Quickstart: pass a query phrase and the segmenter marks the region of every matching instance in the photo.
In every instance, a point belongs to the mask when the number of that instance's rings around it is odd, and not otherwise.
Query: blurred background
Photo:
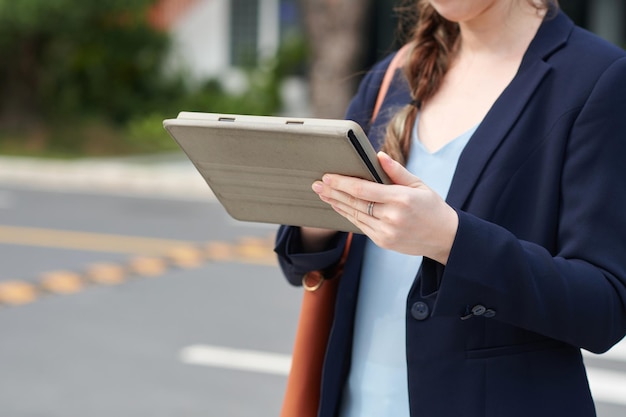
[[[0,153],[5,154],[40,155],[62,157],[114,155],[172,150],[176,148],[159,124],[164,118],[175,116],[180,109],[229,113],[314,115],[320,117],[341,117],[364,71],[380,58],[394,49],[402,34],[398,32],[393,0],[327,1],[267,0],[112,0],[96,2],[22,0],[18,2],[1,0],[0,5],[0,132]],[[577,23],[620,45],[626,44],[626,5],[621,0],[561,0],[562,6]]]
[[[284,282],[271,252],[275,226],[235,222],[220,208],[202,179],[162,128],[162,120],[187,111],[341,118],[354,91],[368,68],[403,42],[392,0],[104,0],[96,2],[69,0],[0,0],[0,417],[135,416],[277,416],[286,379],[301,293]],[[585,355],[600,417],[623,416],[626,411],[626,349],[623,343],[604,356]],[[626,3],[622,0],[560,0],[561,6],[578,24],[622,47],[626,46]]]

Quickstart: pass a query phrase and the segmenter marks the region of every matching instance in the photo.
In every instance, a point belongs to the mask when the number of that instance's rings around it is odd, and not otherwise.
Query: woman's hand
[[[333,209],[353,223],[380,247],[411,255],[419,255],[427,257],[445,265],[448,259],[458,226],[458,215],[439,195],[429,188],[419,179],[383,152],[379,152],[378,157],[380,164],[394,184],[385,185],[351,177],[333,174],[326,174],[321,181],[316,181],[312,187],[321,200],[331,205]]]

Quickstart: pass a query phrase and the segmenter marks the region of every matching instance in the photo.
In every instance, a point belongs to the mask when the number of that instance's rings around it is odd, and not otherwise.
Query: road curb
[[[105,193],[120,193],[141,196],[163,196],[193,199],[214,199],[214,196],[204,180],[190,162],[183,160],[166,160],[154,163],[140,163],[132,160],[112,159],[49,160],[43,159],[19,157],[0,157],[0,184],[59,191],[79,191]]]

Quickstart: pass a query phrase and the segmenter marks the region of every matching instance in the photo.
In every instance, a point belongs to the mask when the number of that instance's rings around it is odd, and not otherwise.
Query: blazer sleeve
[[[479,304],[496,311],[494,319],[599,353],[604,352],[624,337],[626,330],[626,162],[626,58],[620,58],[608,67],[599,79],[573,124],[567,144],[565,163],[562,169],[561,205],[558,229],[558,253],[552,254],[537,244],[520,240],[506,229],[459,210],[459,227],[447,265],[443,267],[430,260],[425,260],[422,272],[426,288],[434,288],[437,292],[433,315],[463,315],[467,308]]]
[[[346,237],[346,233],[338,233],[337,237],[332,240],[326,251],[315,253],[305,253],[302,249],[301,243],[300,228],[295,226],[281,225],[277,233],[275,251],[278,257],[279,265],[287,279],[292,285],[301,285],[302,276],[311,270],[324,270],[336,264],[341,258]],[[357,122],[368,133],[373,110],[386,69],[393,58],[395,52],[378,63],[366,74],[361,83],[347,110],[345,118]]]

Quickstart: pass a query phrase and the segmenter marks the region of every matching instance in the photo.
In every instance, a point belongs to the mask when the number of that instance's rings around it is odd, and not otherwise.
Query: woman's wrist
[[[449,206],[448,219],[440,224],[444,225],[438,236],[436,249],[430,258],[443,265],[446,265],[451,252],[452,246],[456,237],[459,221],[458,213],[451,207]]]
[[[309,253],[320,252],[326,249],[331,240],[335,237],[338,232],[333,230],[327,229],[308,227],[300,227],[303,251]]]

